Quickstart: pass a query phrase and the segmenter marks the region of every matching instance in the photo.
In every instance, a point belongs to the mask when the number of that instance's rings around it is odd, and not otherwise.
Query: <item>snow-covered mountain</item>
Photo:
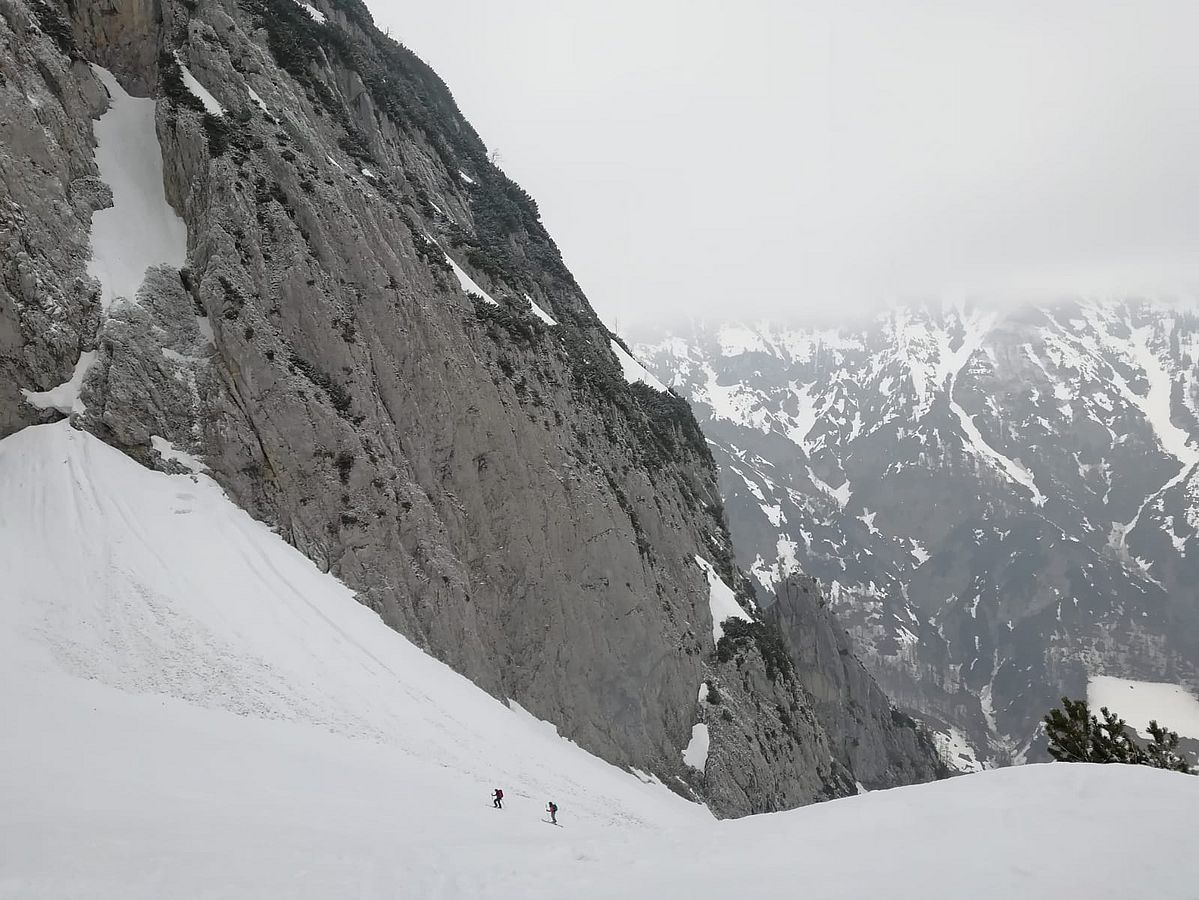
[[[643,334],[637,353],[657,375],[691,400],[721,468],[721,484],[740,562],[768,593],[792,570],[819,578],[866,661],[890,695],[940,730],[951,758],[965,766],[1026,759],[1040,717],[1062,694],[1083,695],[1091,678],[1102,675],[1199,687],[1199,467],[1199,317],[1193,307],[1143,302],[1073,303],[1003,312],[968,308],[899,308],[855,325],[836,328],[785,327],[777,324],[693,325],[684,330]]]
[[[622,770],[590,755],[520,708],[493,698],[389,628],[336,580],[235,505],[208,475],[153,472],[66,422],[27,428],[0,442],[0,567],[5,575],[0,632],[0,897],[107,900],[168,897],[557,898],[772,895],[784,884],[801,883],[806,898],[984,896],[1088,894],[1188,898],[1199,879],[1199,861],[1188,850],[1199,800],[1199,779],[1144,768],[1053,764],[853,797],[804,810],[722,822],[643,772]],[[560,806],[558,829],[544,819],[546,802]],[[488,794],[504,788],[505,809],[493,810]],[[1096,855],[1119,866],[1094,866]],[[1118,827],[1147,820],[1155,827]]]

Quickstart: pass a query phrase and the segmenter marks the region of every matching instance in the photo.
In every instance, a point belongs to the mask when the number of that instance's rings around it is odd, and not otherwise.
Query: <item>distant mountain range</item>
[[[700,324],[639,335],[638,355],[658,376],[691,401],[716,457],[738,559],[768,595],[786,574],[799,569],[823,582],[859,653],[893,699],[936,729],[949,760],[964,769],[1040,757],[1039,718],[1062,694],[1083,695],[1091,678],[1107,675],[1196,686],[1199,657],[1199,383],[1199,316],[1192,308],[1151,302],[1071,303],[1010,311],[970,308],[899,308],[853,327],[816,329],[769,324]]]

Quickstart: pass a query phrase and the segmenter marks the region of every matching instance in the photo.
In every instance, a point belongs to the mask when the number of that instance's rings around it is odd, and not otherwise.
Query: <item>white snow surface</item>
[[[630,383],[641,382],[663,393],[667,392],[667,388],[643,366],[632,357],[614,338],[610,342],[613,351],[621,365],[624,377]]]
[[[1181,736],[1199,739],[1199,699],[1178,684],[1137,681],[1111,676],[1091,676],[1088,681],[1087,699],[1092,712],[1097,715],[1100,708],[1105,706],[1121,717],[1142,735],[1148,736],[1146,728],[1150,720],[1156,719],[1158,724],[1175,731]]]
[[[183,62],[177,50],[174,57],[180,68],[183,80],[188,90],[200,100],[207,113],[217,116],[225,116],[225,109],[201,83],[195,77],[189,69]]]
[[[81,413],[85,411],[85,406],[79,396],[85,374],[97,357],[97,351],[83,351],[74,368],[72,376],[67,382],[49,390],[36,392],[22,389],[26,402],[39,409],[55,409],[64,414]]]
[[[818,420],[820,412],[815,401],[814,388],[816,384],[801,385],[794,382],[791,386],[797,402],[798,410],[793,419],[793,424],[787,431],[788,438],[794,443],[805,450],[809,449],[806,438],[815,426]]]
[[[91,68],[110,94],[111,106],[94,125],[97,144],[95,155],[101,179],[112,189],[114,206],[93,213],[91,234],[92,256],[88,269],[102,284],[102,307],[106,310],[117,297],[133,300],[148,267],[164,263],[179,267],[186,263],[187,235],[185,224],[165,198],[162,157],[155,127],[155,100],[130,97],[108,70],[95,65]]]
[[[491,306],[499,304],[485,291],[443,250],[446,259],[453,271],[463,291],[469,295],[476,295]]]
[[[459,169],[458,173],[461,179],[468,184],[474,185],[476,183],[475,180],[468,175],[463,171]]]
[[[327,17],[320,11],[310,4],[301,0],[294,1],[307,12],[309,16],[319,23],[324,25],[327,21]]]
[[[155,434],[151,439],[151,446],[159,455],[162,459],[180,464],[194,474],[198,474],[207,470],[208,466],[204,462],[194,455],[178,449],[169,441]]]
[[[718,643],[724,632],[721,623],[728,618],[736,618],[749,622],[754,621],[744,611],[738,603],[733,590],[725,584],[713,567],[708,561],[698,555],[694,558],[705,574],[709,585],[709,604],[713,625],[713,641]]]
[[[943,760],[956,771],[964,773],[970,773],[982,771],[984,767],[977,758],[977,754],[968,737],[959,729],[949,726],[946,732],[933,732],[933,739]]]
[[[553,326],[558,324],[555,319],[534,301],[532,297],[527,293],[523,294],[530,305],[533,313],[547,325]]]
[[[974,896],[1194,897],[1199,857],[1190,852],[1199,804],[1199,778],[1135,767],[1054,764],[1013,768],[735,821],[718,821],[645,776],[625,773],[555,736],[553,726],[490,697],[383,625],[350,591],[232,504],[210,478],[155,473],[62,421],[26,429],[0,442],[0,572],[0,722],[0,897],[147,900],[151,898],[556,898],[771,896],[801,876],[804,898]],[[542,827],[546,801],[556,801],[562,828]],[[505,790],[505,810],[493,810],[488,795],[497,785]],[[1120,828],[1127,821],[1153,822],[1152,828]]]
[[[771,348],[767,344],[759,330],[747,324],[728,323],[720,326],[717,336],[720,346],[721,355],[725,357],[733,357],[752,352],[769,352]]]
[[[247,90],[251,100],[260,108],[263,113],[270,115],[270,111],[262,97],[251,87],[247,86]],[[331,157],[328,158],[332,161]]]
[[[686,765],[701,772],[705,770],[710,748],[710,737],[708,727],[705,723],[698,723],[693,726],[691,739],[682,753],[683,760]]]

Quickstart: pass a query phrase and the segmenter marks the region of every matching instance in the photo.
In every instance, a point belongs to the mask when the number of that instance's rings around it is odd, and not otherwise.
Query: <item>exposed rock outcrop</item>
[[[849,635],[834,616],[815,579],[794,573],[776,587],[776,600],[768,610],[767,618],[777,624],[795,663],[798,676],[812,700],[813,711],[824,730],[835,758],[868,790],[935,779],[948,774],[928,733],[918,727],[911,717],[894,707],[854,652]]]

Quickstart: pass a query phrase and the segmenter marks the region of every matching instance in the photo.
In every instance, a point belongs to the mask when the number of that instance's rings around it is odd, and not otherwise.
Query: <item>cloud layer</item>
[[[628,321],[648,316],[824,313],[916,296],[982,296],[1001,301],[1067,294],[1188,292],[1199,286],[1199,52],[1199,4],[1178,2],[986,2],[749,2],[466,0],[438,3],[367,0],[378,23],[436,67],[508,173],[537,197],[547,224],[601,315]]]

